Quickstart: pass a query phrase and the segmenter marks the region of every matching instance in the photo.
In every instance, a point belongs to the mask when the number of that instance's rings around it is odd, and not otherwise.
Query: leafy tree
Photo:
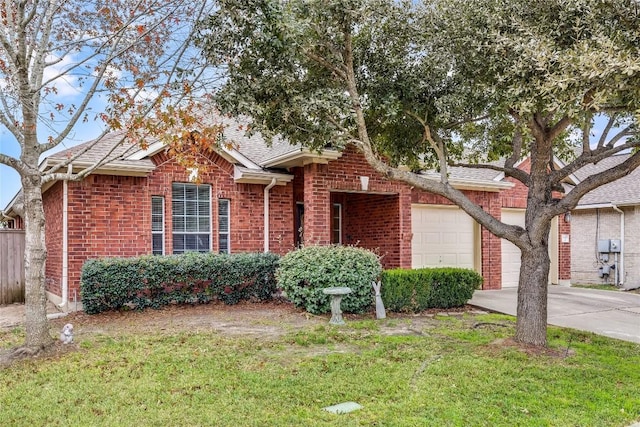
[[[165,132],[177,143],[183,134],[169,131],[176,127],[189,131],[197,119],[192,113],[185,113],[198,95],[204,94],[201,85],[213,77],[191,45],[195,22],[211,12],[209,3],[180,0],[121,0],[113,1],[91,0],[19,0],[0,3],[0,125],[14,136],[20,148],[19,157],[0,153],[0,162],[16,170],[20,175],[22,186],[22,202],[16,205],[24,219],[26,235],[25,265],[26,273],[26,343],[19,353],[32,354],[52,343],[47,319],[44,270],[46,261],[45,228],[42,194],[43,185],[54,180],[81,180],[106,161],[116,147],[101,161],[79,172],[74,172],[70,166],[79,156],[92,148],[91,143],[69,159],[46,170],[38,169],[41,154],[69,141],[80,123],[93,121],[104,130],[98,140],[111,131],[120,131],[122,138],[136,140]],[[189,152],[184,143],[173,148],[179,152]],[[212,136],[203,131],[197,135]]]
[[[640,22],[637,2],[624,0],[435,0],[427,3],[387,0],[219,0],[219,10],[205,21],[200,43],[212,64],[226,68],[227,79],[215,98],[223,111],[252,116],[254,128],[269,138],[281,133],[292,142],[312,147],[355,145],[379,173],[450,199],[489,231],[516,244],[522,251],[516,339],[527,344],[546,346],[548,255],[548,239],[552,218],[572,209],[586,192],[628,174],[640,164],[640,154],[635,154],[617,166],[587,178],[558,198],[568,177],[582,167],[640,145],[636,130],[640,105]],[[448,182],[448,168],[455,165],[496,170],[523,183],[528,189],[525,228],[503,223],[472,202]],[[440,180],[432,180],[416,173],[425,168],[440,170]],[[599,139],[593,136],[596,120],[605,122]],[[518,169],[519,160],[530,155],[530,169]]]

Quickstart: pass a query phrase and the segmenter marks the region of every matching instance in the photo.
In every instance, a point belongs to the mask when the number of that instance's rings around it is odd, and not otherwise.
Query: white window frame
[[[208,243],[208,251],[197,251],[200,252],[212,252],[212,246],[213,223],[212,216],[212,194],[211,185],[205,184],[198,184],[179,182],[174,182],[172,185],[172,222],[176,222],[173,216],[173,204],[175,199],[173,195],[173,189],[174,185],[182,185],[186,187],[196,187],[197,192],[199,187],[206,185],[208,189],[208,201],[209,207],[208,211],[209,227],[208,232],[175,232],[172,224],[172,234],[173,244],[172,253],[175,254],[190,252],[192,250],[184,250],[181,252],[176,252],[175,245],[175,237],[177,233],[181,236],[190,234],[195,235],[207,235]],[[199,214],[195,216],[199,217]]]
[[[333,203],[332,207],[333,207],[331,214],[331,229],[332,239],[335,232],[338,231],[338,240],[332,243],[336,244],[342,244],[342,222],[343,218],[342,209],[342,203]],[[337,215],[338,223],[338,228],[337,231],[334,227],[334,221],[336,218],[334,214],[334,209],[337,208],[338,216]]]
[[[151,196],[151,206],[152,240],[152,255],[165,255],[165,200],[163,196]],[[153,222],[154,211],[153,210],[154,200],[160,202],[161,210],[161,230],[153,230]],[[161,253],[156,253],[154,246],[154,242],[153,237],[157,235],[161,235]]]
[[[230,199],[220,198],[218,200],[218,252],[230,254],[231,252],[231,237],[230,239],[231,231],[231,220],[230,222],[231,214],[231,206]],[[220,207],[220,203],[226,203],[227,207],[226,224],[226,232],[222,232],[222,219]],[[221,249],[221,238],[222,234],[226,236],[227,246],[226,250]]]

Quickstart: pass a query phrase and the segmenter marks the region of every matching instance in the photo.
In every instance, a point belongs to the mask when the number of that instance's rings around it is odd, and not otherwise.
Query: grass
[[[611,284],[572,284],[571,287],[589,289],[601,290],[618,291],[621,289],[616,286]]]
[[[0,371],[0,426],[134,425],[139,426],[364,426],[625,426],[640,418],[640,368],[640,346],[585,333],[549,327],[550,352],[526,352],[504,340],[513,334],[513,318],[496,315],[465,316],[435,319],[427,327],[401,334],[384,333],[386,326],[403,327],[403,320],[349,322],[345,327],[315,326],[272,340],[224,336],[216,333],[124,333],[118,336],[91,334],[77,344],[78,350],[50,359],[20,362]],[[325,412],[321,408],[350,400],[363,405],[364,409],[340,416]],[[11,343],[22,340],[22,330],[0,332],[0,342]]]
[[[612,284],[572,284],[571,287],[580,288],[600,290],[611,291],[622,291],[622,289]],[[625,292],[636,293],[640,293],[640,289],[635,289]]]

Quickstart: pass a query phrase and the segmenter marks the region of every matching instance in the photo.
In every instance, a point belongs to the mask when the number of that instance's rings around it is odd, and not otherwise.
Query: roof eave
[[[22,193],[22,189],[20,189],[13,197],[8,204],[5,209],[2,210],[3,214],[4,215],[11,218],[15,218],[18,214],[13,210],[13,207],[18,198],[18,196]]]
[[[260,169],[260,167],[244,155],[234,148],[229,148],[223,146],[215,149],[215,151],[218,154],[231,164],[240,164],[248,168],[255,169]],[[141,160],[145,158],[150,157],[168,148],[164,142],[160,141],[156,141],[148,146],[146,149],[142,149],[126,158],[129,160]]]
[[[481,191],[494,192],[498,192],[509,189],[513,188],[515,184],[511,182],[503,181],[498,182],[492,181],[482,181],[459,179],[461,180],[450,179],[449,181],[451,185],[455,188],[459,190]]]
[[[611,208],[625,206],[633,206],[640,205],[640,200],[628,200],[624,201],[615,201],[598,203],[594,203],[578,205],[573,209],[576,210],[598,209],[605,208]]]
[[[276,181],[276,185],[285,185],[293,180],[294,176],[288,174],[278,173],[260,170],[260,171],[238,167],[239,166],[234,166],[234,181],[237,183],[269,185],[275,177]]]
[[[287,168],[301,166],[314,163],[327,164],[331,161],[339,159],[342,155],[341,152],[334,150],[324,150],[320,153],[314,152],[306,148],[300,148],[296,150],[273,158],[266,161],[262,164],[263,167],[272,168]]]
[[[134,164],[127,161],[116,161],[114,162],[109,162],[95,169],[91,174],[128,176],[146,176],[154,170],[156,165],[139,163]],[[84,161],[75,161],[71,163],[73,172],[79,172],[91,167],[96,163]],[[43,171],[55,166],[60,163],[67,161],[62,159],[48,158],[41,164],[40,169]]]
[[[516,183],[506,181],[481,180],[465,178],[455,178],[451,177],[448,181],[452,186],[458,190],[482,191],[493,192],[498,192],[510,189],[514,187]],[[440,174],[432,174],[430,175],[423,175],[425,178],[436,181],[440,180]]]

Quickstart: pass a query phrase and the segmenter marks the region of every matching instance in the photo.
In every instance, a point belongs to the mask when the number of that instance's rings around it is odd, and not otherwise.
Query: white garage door
[[[412,268],[433,267],[457,267],[474,269],[475,259],[475,221],[463,211],[456,207],[428,205],[412,205]]]
[[[501,239],[502,265],[502,287],[517,287],[519,282],[519,276],[521,261],[521,252],[519,248],[507,240]],[[557,218],[555,218],[552,223],[549,241],[549,253],[551,261],[549,277],[549,283],[557,283],[558,271],[558,263]],[[525,223],[525,211],[520,209],[502,209],[502,221],[507,224],[518,225],[524,227]]]
[[[507,240],[505,239],[501,239],[502,267],[502,287],[517,287],[519,280],[519,274],[521,262],[521,252],[519,248]],[[513,225],[518,225],[524,227],[525,223],[525,210],[520,210],[502,209],[502,222]]]

